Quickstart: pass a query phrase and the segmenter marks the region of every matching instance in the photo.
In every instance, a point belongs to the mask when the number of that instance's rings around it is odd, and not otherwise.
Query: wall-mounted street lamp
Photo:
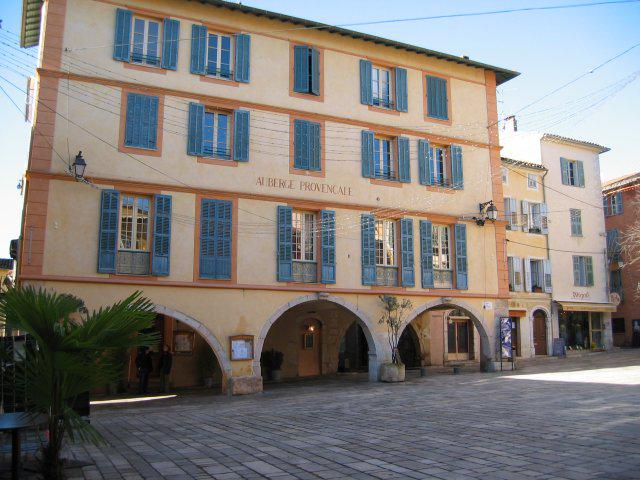
[[[71,167],[71,172],[78,181],[84,179],[84,173],[87,165],[82,155],[82,151],[79,151],[75,158],[74,162]]]
[[[494,205],[492,200],[487,201],[479,204],[479,209],[480,217],[473,217],[473,218],[478,226],[484,226],[486,220],[490,220],[491,222],[495,222],[497,218],[498,214],[498,208]]]

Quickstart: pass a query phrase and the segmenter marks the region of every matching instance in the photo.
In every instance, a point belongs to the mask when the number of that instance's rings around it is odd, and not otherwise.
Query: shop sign
[[[587,291],[583,292],[573,291],[572,293],[572,297],[573,299],[584,300],[590,298],[590,293]]]
[[[279,189],[284,190],[294,190],[304,192],[312,192],[325,194],[329,195],[351,197],[353,194],[351,186],[332,184],[307,180],[296,180],[281,178],[259,176],[254,184],[258,187]]]

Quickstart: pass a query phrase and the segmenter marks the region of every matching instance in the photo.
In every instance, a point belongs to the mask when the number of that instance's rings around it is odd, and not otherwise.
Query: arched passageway
[[[226,382],[231,373],[231,367],[217,338],[200,322],[180,312],[156,305],[156,317],[153,325],[149,330],[158,334],[160,339],[157,345],[149,349],[151,369],[148,375],[147,393],[160,393],[168,391],[200,388],[213,389],[219,391],[224,390]],[[131,391],[142,391],[139,368],[143,361],[136,361],[144,352],[135,350],[128,353],[126,378],[123,387]],[[166,361],[162,359],[163,349],[168,349],[171,355],[171,368],[165,369]]]
[[[399,339],[398,348],[401,360],[406,369],[415,369],[421,367],[422,359],[421,347],[420,342],[414,327],[410,324],[403,332]]]
[[[378,380],[378,353],[381,349],[372,333],[372,324],[368,317],[356,307],[340,297],[325,295],[310,295],[300,297],[277,310],[265,323],[260,335],[256,340],[254,370],[254,375],[261,375],[265,381],[272,379],[310,377],[353,371],[368,372],[370,380]]]
[[[490,338],[481,320],[481,316],[475,312],[472,307],[462,302],[447,302],[436,300],[419,306],[408,315],[401,330],[407,350],[405,356],[409,356],[409,339],[412,334],[416,336],[413,342],[419,350],[419,362],[417,366],[445,366],[453,364],[470,364],[479,363],[480,369],[484,371],[490,370],[493,357],[493,350]]]

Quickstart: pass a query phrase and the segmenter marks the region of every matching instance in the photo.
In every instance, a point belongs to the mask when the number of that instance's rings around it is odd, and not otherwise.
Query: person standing
[[[149,349],[145,348],[138,352],[138,356],[136,358],[136,366],[138,370],[139,384],[139,394],[147,394],[149,375],[153,368],[151,353]]]
[[[168,345],[164,345],[163,350],[161,354],[159,366],[160,376],[160,387],[162,392],[166,393],[169,388],[169,378],[172,366],[172,355],[170,349]]]

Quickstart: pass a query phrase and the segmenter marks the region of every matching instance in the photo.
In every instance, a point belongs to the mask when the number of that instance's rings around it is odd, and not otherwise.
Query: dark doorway
[[[533,331],[535,355],[547,355],[547,339],[546,316],[544,312],[538,310],[534,312],[533,319]]]
[[[398,344],[398,348],[401,360],[405,365],[405,369],[412,369],[421,367],[420,343],[414,328],[409,325],[404,329]]]
[[[339,372],[364,372],[368,371],[368,343],[362,327],[357,322],[353,322],[347,330],[340,343],[338,369]]]

